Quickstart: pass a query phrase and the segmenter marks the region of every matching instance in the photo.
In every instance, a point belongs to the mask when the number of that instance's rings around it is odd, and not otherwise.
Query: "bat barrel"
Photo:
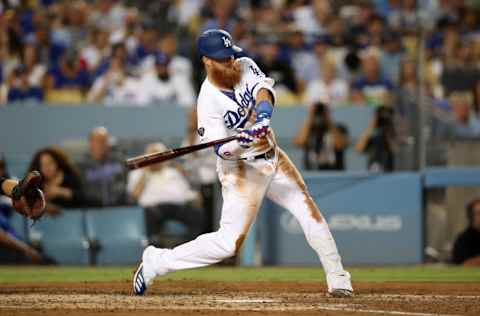
[[[183,155],[203,149],[216,145],[226,143],[231,141],[237,139],[236,135],[209,142],[185,147],[173,149],[168,151],[149,154],[137,156],[126,160],[125,163],[127,169],[131,170],[141,168],[153,164],[176,158]]]
[[[142,166],[141,161],[137,158],[131,158],[126,160],[125,164],[128,170],[132,170],[143,167]]]

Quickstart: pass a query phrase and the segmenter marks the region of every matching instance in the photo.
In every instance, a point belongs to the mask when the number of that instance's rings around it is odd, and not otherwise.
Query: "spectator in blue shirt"
[[[52,102],[57,102],[78,103],[83,101],[84,97],[90,86],[90,77],[88,72],[80,63],[80,61],[76,53],[68,53],[63,55],[58,67],[52,68],[48,73],[46,85],[48,92],[47,101]]]
[[[119,62],[125,65],[126,71],[130,74],[135,67],[137,62],[135,56],[128,56],[128,52],[126,47],[122,41],[111,46],[111,54],[108,58],[104,58],[100,63],[96,70],[94,76],[94,80],[101,76],[105,74],[112,66],[112,60],[115,59]]]
[[[28,78],[28,73],[24,66],[18,66],[12,74],[11,83],[8,89],[7,100],[8,103],[21,102],[39,102],[43,101],[43,91],[38,87],[30,86]]]
[[[159,38],[157,30],[150,26],[148,26],[141,34],[139,37],[139,44],[136,49],[133,53],[127,56],[128,61],[136,66],[142,67],[146,59],[150,56],[154,56],[158,51],[158,44]]]
[[[96,127],[90,131],[89,138],[89,151],[79,164],[83,184],[84,196],[86,205],[92,207],[100,207],[124,205],[127,204],[126,183],[126,171],[123,162],[123,158],[114,151],[112,149],[109,142],[110,136],[105,127]]]
[[[39,62],[50,67],[54,67],[58,65],[58,62],[64,53],[66,48],[63,44],[53,41],[51,37],[50,26],[41,24],[36,26],[35,33],[32,34],[25,39],[25,44],[29,45],[33,45],[37,51]]]
[[[375,52],[364,52],[361,60],[362,66],[360,75],[352,84],[351,90],[352,92],[351,97],[353,104],[365,104],[375,106],[386,105],[390,105],[391,101],[391,94],[393,89],[393,85],[389,80],[382,77],[378,56]]]
[[[49,71],[49,75],[52,80],[53,78],[53,88],[59,89],[64,88],[72,87],[77,88],[84,90],[88,89],[90,82],[89,76],[87,71],[83,68],[78,59],[76,53],[62,55],[61,61],[58,67],[53,68]]]
[[[480,137],[480,121],[477,115],[473,110],[473,98],[470,92],[454,92],[449,96],[450,105],[453,111],[454,119],[455,119],[453,129],[454,136],[462,138],[469,138]]]
[[[27,35],[33,33],[35,29],[34,22],[34,11],[30,8],[25,8],[19,15],[19,21],[21,32],[23,35]]]
[[[401,61],[403,54],[402,41],[400,34],[395,32],[385,32],[382,38],[382,52],[380,60],[381,67],[382,73],[383,78],[385,78],[398,85],[399,74]]]

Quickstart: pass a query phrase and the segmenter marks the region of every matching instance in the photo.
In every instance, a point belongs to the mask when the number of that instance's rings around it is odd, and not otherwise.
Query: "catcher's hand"
[[[43,216],[45,212],[45,199],[43,193],[39,188],[42,180],[41,174],[37,171],[31,171],[24,177],[12,191],[12,197],[13,207],[21,214],[31,219],[36,220]]]

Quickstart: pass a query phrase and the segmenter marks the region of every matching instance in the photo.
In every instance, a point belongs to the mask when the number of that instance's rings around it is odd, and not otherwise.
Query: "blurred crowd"
[[[91,103],[141,105],[164,103],[190,107],[194,104],[194,89],[192,85],[192,64],[190,60],[177,54],[177,35],[172,28],[164,28],[162,23],[156,23],[154,17],[149,17],[137,8],[121,1],[102,0],[94,1],[3,1],[0,7],[0,81],[2,85],[0,95],[0,104],[10,104],[18,102],[38,102],[70,104]]]
[[[174,1],[82,0],[67,1],[45,0],[6,0],[0,6],[0,103],[11,105],[18,101],[40,101],[50,103],[90,103],[141,105],[176,105],[191,107],[195,102],[195,92],[203,77],[195,50],[195,39],[201,31],[211,28],[221,28],[231,32],[238,45],[259,64],[261,69],[276,80],[280,105],[326,103],[332,107],[346,105],[396,105],[399,91],[405,90],[415,93],[421,84],[427,95],[437,100],[445,100],[447,108],[453,111],[462,125],[466,119],[463,108],[467,106],[478,113],[480,47],[478,2],[463,0],[360,0],[356,1],[302,0],[191,0]],[[464,93],[462,106],[449,98],[454,93]],[[426,52],[419,57],[419,37],[423,41]],[[422,73],[416,74],[421,63]]]

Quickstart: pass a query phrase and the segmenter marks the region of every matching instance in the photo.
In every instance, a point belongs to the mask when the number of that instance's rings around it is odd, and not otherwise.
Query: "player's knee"
[[[236,234],[230,234],[226,235],[224,231],[219,234],[223,235],[223,254],[222,254],[225,259],[233,256],[238,252],[239,244],[241,245],[241,243],[239,240],[243,239]]]
[[[225,245],[227,246],[223,249],[225,250],[224,255],[224,259],[229,258],[235,255],[235,244],[233,242],[229,242]]]
[[[230,257],[237,255],[239,253],[243,243],[246,237],[246,234],[237,234],[231,241],[229,244],[228,251],[229,258]]]

